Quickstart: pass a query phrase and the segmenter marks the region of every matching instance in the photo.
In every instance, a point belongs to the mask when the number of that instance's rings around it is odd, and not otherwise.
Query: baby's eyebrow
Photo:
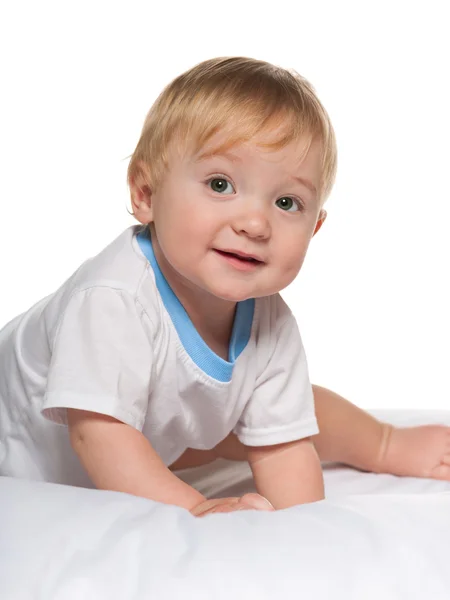
[[[232,162],[242,162],[242,159],[238,156],[232,153],[233,152],[228,152],[224,151],[219,153],[211,152],[205,152],[197,156],[194,162],[198,163],[207,160],[214,158],[218,158],[222,157]]]
[[[298,182],[308,188],[312,193],[317,194],[317,190],[313,183],[309,180],[305,178],[297,176],[291,176],[293,180],[297,181]]]

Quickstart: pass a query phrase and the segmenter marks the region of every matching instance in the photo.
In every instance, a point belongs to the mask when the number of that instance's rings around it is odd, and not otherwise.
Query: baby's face
[[[157,191],[151,196],[152,214],[156,235],[153,241],[157,259],[168,280],[175,277],[225,300],[237,301],[276,293],[291,283],[299,272],[312,237],[321,224],[322,211],[317,191],[320,179],[320,144],[314,141],[305,158],[299,161],[304,145],[294,142],[279,151],[269,151],[250,144],[236,145],[225,154],[208,157],[173,155],[170,167]],[[217,138],[211,141],[211,147],[217,147]]]

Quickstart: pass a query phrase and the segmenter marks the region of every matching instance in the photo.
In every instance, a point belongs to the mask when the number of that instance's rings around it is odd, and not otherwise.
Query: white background
[[[60,285],[83,260],[99,251],[134,220],[127,214],[126,168],[148,109],[164,85],[184,70],[205,59],[225,55],[247,55],[297,70],[312,82],[333,120],[339,145],[339,173],[335,188],[327,204],[328,220],[313,241],[300,276],[284,293],[299,321],[309,361],[312,381],[331,388],[365,408],[450,408],[449,353],[449,183],[450,99],[448,1],[385,1],[371,2],[351,1],[201,2],[138,2],[134,1],[20,2],[4,3],[0,14],[1,97],[0,128],[0,326]]]

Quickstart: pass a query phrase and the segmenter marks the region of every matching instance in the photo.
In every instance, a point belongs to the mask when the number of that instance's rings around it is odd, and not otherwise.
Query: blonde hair
[[[287,70],[263,61],[242,57],[225,57],[204,61],[174,79],[161,93],[147,114],[139,141],[129,163],[127,177],[129,187],[141,172],[144,164],[149,186],[155,189],[159,184],[169,164],[169,152],[174,143],[188,147],[195,153],[201,150],[217,132],[226,132],[226,142],[207,154],[219,153],[227,150],[235,144],[252,140],[261,134],[275,131],[279,132],[278,137],[269,143],[257,144],[271,150],[278,150],[295,140],[306,137],[309,141],[306,152],[313,139],[319,138],[322,146],[322,174],[319,192],[322,203],[326,200],[334,183],[337,163],[337,152],[334,131],[328,115],[310,83],[296,72]]]

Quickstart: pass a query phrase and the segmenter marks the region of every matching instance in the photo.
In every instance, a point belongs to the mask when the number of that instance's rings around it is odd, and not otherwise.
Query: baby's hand
[[[200,517],[214,513],[222,513],[246,510],[260,510],[273,511],[274,509],[270,502],[262,496],[256,493],[248,493],[241,497],[234,497],[206,500],[195,507],[190,511],[193,516]]]

